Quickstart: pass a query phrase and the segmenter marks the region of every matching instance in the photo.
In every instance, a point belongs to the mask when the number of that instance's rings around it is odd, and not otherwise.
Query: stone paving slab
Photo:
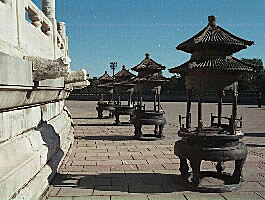
[[[184,200],[203,199],[224,200],[265,199],[265,126],[264,122],[265,116],[265,112],[264,108],[258,109],[251,106],[239,106],[238,114],[243,116],[243,130],[246,134],[243,140],[248,146],[248,156],[243,170],[245,178],[245,182],[241,184],[240,190],[221,194],[211,193],[212,194],[194,192],[189,188],[184,185],[179,170],[179,161],[178,157],[174,155],[174,143],[180,139],[177,135],[178,128],[177,115],[185,113],[185,103],[162,103],[166,116],[168,122],[164,129],[165,137],[163,140],[150,141],[139,141],[133,139],[134,126],[114,126],[114,119],[96,119],[97,114],[95,109],[96,102],[65,101],[73,116],[75,127],[75,140],[70,152],[66,157],[64,163],[52,184],[49,195],[49,200],[61,199],[66,200],[70,199],[74,200],[93,199],[107,200],[132,199],[140,200],[177,199]],[[203,104],[203,118],[207,126],[210,113],[216,111],[216,104]],[[215,163],[203,161],[200,170],[209,171],[215,170]],[[226,167],[225,171],[233,173],[234,162],[225,162]],[[231,109],[231,105],[225,105],[223,109],[224,114],[230,115]],[[208,177],[203,180],[209,184],[216,184],[219,182]],[[192,104],[193,121],[196,121],[196,104]],[[146,126],[142,129],[146,132],[153,132],[153,127]],[[120,116],[123,121],[129,120],[127,116]]]

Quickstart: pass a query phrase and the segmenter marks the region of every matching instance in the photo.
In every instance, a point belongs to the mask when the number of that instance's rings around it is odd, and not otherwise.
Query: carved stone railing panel
[[[30,20],[31,20],[33,25],[38,28],[40,28],[42,23],[42,19],[43,17],[41,12],[35,4],[31,1],[27,2],[29,3],[26,9],[27,13],[28,11],[28,16]]]
[[[33,80],[35,81],[39,81],[49,79],[55,79],[61,77],[66,77],[69,75],[70,71],[70,67],[69,63],[65,62],[65,59],[63,58],[59,58],[55,60],[48,59],[44,59],[39,57],[27,56],[25,56],[24,59],[32,62],[33,70],[32,68]]]
[[[41,28],[44,34],[48,35],[49,36],[50,36],[52,32],[51,33],[52,29],[52,25],[49,19],[45,17],[44,16],[42,23],[42,28]]]
[[[45,16],[45,14],[30,0],[28,0],[28,4],[24,6],[26,7],[25,8],[28,13],[29,18],[32,22],[32,23],[35,27],[39,28],[41,27],[42,32],[47,35],[50,36],[51,34],[52,26],[51,22],[47,16]]]

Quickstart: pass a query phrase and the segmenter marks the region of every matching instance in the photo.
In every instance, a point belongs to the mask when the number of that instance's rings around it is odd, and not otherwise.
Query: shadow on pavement
[[[265,144],[245,144],[249,147],[264,147],[265,149]]]
[[[265,133],[244,133],[244,136],[251,137],[265,137]]]
[[[100,120],[105,119],[112,119],[110,117],[106,116],[105,116],[101,119],[100,119],[97,117],[74,117],[71,119],[77,119],[75,120],[80,119],[96,119]]]
[[[97,140],[112,141],[121,141],[136,140],[135,137],[136,136],[125,136],[113,135],[110,135],[106,136],[76,136],[75,139],[88,140]]]
[[[134,193],[169,193],[174,192],[191,191],[188,187],[184,185],[182,177],[180,175],[172,174],[165,174],[143,173],[104,173],[97,175],[71,174],[58,174],[54,180],[52,184],[55,187],[66,187],[85,189],[93,189],[101,191],[116,191]]]
[[[118,124],[113,123],[109,124],[105,123],[101,124],[93,123],[95,124],[91,123],[83,124],[84,123],[80,124],[74,124],[74,126],[132,126],[132,124],[125,122]]]

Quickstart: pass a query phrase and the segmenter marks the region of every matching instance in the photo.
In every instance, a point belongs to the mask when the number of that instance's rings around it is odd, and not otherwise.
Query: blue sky
[[[205,27],[208,24],[207,15],[217,15],[217,24],[232,33],[242,38],[255,41],[255,45],[234,55],[236,58],[261,58],[265,64],[265,0],[56,0],[56,15],[57,21],[62,21],[66,22],[69,40],[70,56],[72,60],[71,68],[74,70],[84,67],[90,75],[90,77],[102,75],[106,69],[111,74],[109,63],[114,61],[119,63],[116,72],[120,70],[122,65],[126,65],[130,69],[144,59],[146,51],[150,53],[153,59],[167,67],[167,69],[177,66],[185,62],[190,58],[190,54],[178,51],[174,48],[180,43],[193,36]],[[32,0],[41,8],[41,0]],[[164,75],[169,76],[173,75],[165,70]]]

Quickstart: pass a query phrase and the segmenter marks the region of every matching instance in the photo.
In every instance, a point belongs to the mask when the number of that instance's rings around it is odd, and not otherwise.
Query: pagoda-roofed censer
[[[131,118],[131,122],[135,128],[135,137],[139,139],[152,139],[163,138],[163,130],[165,123],[166,125],[166,120],[164,116],[164,112],[160,104],[160,96],[161,84],[167,79],[162,76],[162,71],[165,67],[151,59],[149,54],[147,52],[145,59],[141,63],[131,69],[139,73],[133,80],[133,84],[134,82],[137,94],[137,103],[134,107],[133,114]],[[143,91],[147,89],[152,90],[154,94],[153,109],[147,110],[143,102]],[[142,134],[142,125],[155,125],[154,134]]]
[[[232,54],[253,45],[254,41],[248,41],[237,37],[216,25],[216,16],[208,16],[209,23],[203,30],[190,39],[177,46],[176,49],[192,54],[189,61],[175,68],[169,69],[170,73],[178,73],[185,77],[187,94],[187,109],[185,117],[179,116],[180,128],[178,135],[183,139],[176,142],[174,147],[175,153],[180,159],[180,171],[183,177],[189,182],[189,178],[187,158],[190,162],[193,174],[191,180],[193,188],[200,191],[222,192],[226,191],[230,191],[238,187],[242,180],[242,168],[247,156],[247,148],[245,144],[239,140],[244,136],[240,129],[242,126],[242,118],[237,117],[238,78],[244,73],[255,72],[255,66],[247,64],[233,57]],[[205,127],[202,120],[202,105],[204,92],[215,90],[218,98],[218,111],[217,116],[211,115],[211,126]],[[209,176],[210,173],[200,172],[200,165],[202,160],[217,162],[216,169],[218,171],[211,174],[220,181],[220,185],[203,185],[200,180],[205,176]],[[229,85],[233,85],[231,116],[222,116],[222,98],[224,94],[224,88]],[[191,97],[193,93],[197,96],[198,106],[198,118],[197,127],[193,128],[191,125]],[[227,175],[224,171],[224,161],[235,161],[235,168],[232,175]],[[185,119],[185,124],[182,123],[182,119]]]
[[[118,99],[116,104],[115,105],[114,116],[115,114],[115,122],[116,124],[120,124],[121,123],[119,117],[121,115],[127,115],[131,116],[133,111],[132,95],[134,91],[134,86],[135,86],[132,82],[132,78],[136,76],[128,71],[130,70],[127,70],[125,65],[123,65],[121,71],[114,75],[115,80],[113,86],[114,84],[114,89],[115,91],[118,95]],[[120,97],[122,93],[128,93],[128,101],[127,105],[123,105]]]
[[[107,71],[105,71],[105,73],[98,79],[100,84],[99,83],[98,87],[100,90],[100,98],[97,104],[96,111],[97,109],[98,114],[98,118],[101,119],[103,118],[103,112],[104,110],[109,111],[109,118],[113,117],[114,106],[113,97],[113,79],[112,77],[108,75]],[[110,100],[106,102],[105,100],[104,102],[104,94],[110,94],[111,96]]]

